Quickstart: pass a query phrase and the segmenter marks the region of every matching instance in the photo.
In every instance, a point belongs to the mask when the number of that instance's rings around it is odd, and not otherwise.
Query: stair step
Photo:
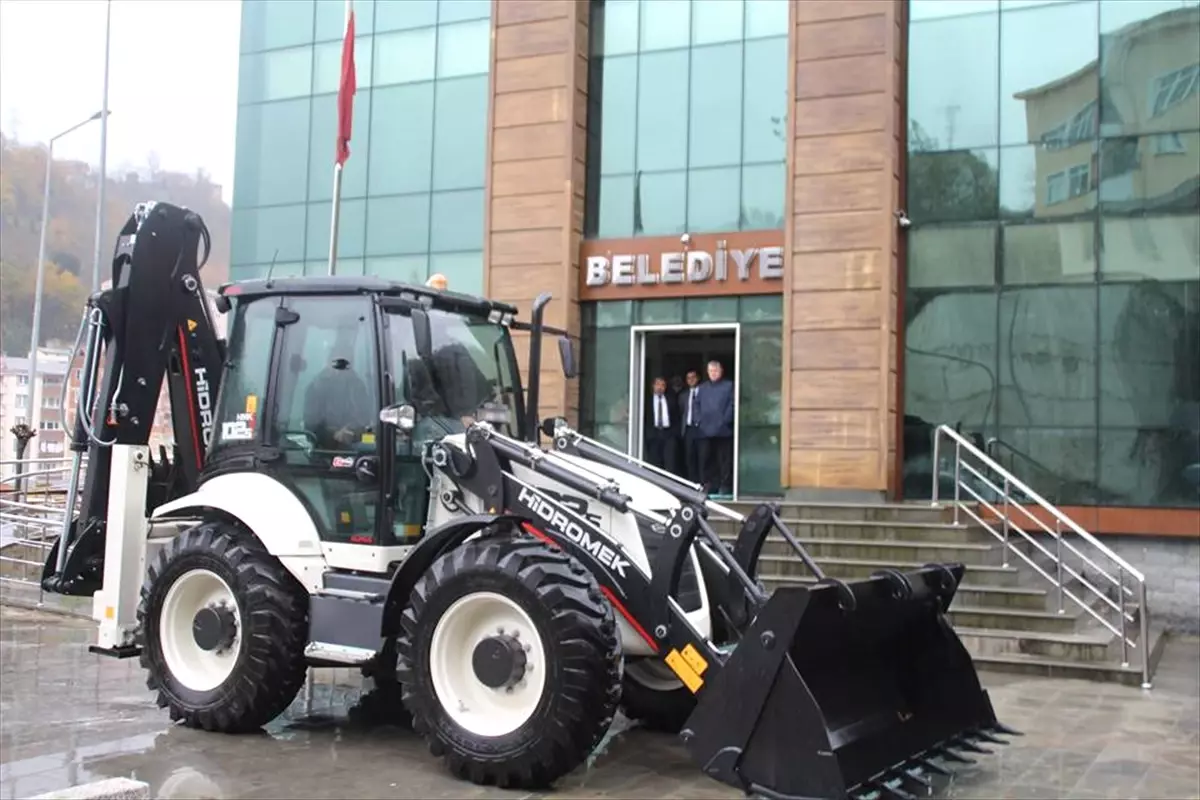
[[[1026,608],[1040,610],[1045,608],[1047,594],[1045,590],[1022,587],[993,586],[980,583],[964,583],[959,586],[953,602],[976,607]],[[816,578],[809,574],[802,575],[786,575],[758,576],[771,588],[781,585],[816,585]]]
[[[932,505],[927,502],[863,504],[830,502],[783,502],[773,499],[759,501],[778,504],[781,517],[794,518],[817,518],[847,520],[903,520],[915,522],[948,522],[952,517],[952,508],[946,505]],[[751,501],[722,504],[744,515],[750,513],[761,503]]]
[[[1110,659],[1110,647],[1115,637],[1107,630],[1101,629],[1104,634],[1057,633],[997,628],[986,629],[955,625],[956,632],[973,658],[984,658],[1018,656],[1033,656],[1064,661],[1087,663],[1099,663]]]
[[[1112,658],[1102,661],[1086,661],[1024,653],[993,655],[971,655],[978,670],[1062,678],[1071,678],[1138,686],[1142,681],[1141,651],[1130,654],[1131,662],[1124,667],[1117,658]],[[1161,631],[1151,631],[1150,661],[1152,675],[1161,655],[1166,636]]]
[[[961,562],[968,565],[981,564],[1000,564],[1000,555],[996,547],[985,544],[966,543],[958,544],[914,541],[855,539],[851,538],[823,539],[799,538],[800,542],[814,559],[831,558],[858,558],[875,561],[888,562],[895,561],[929,563]],[[789,542],[780,537],[773,537],[765,542],[760,557],[770,556],[795,559],[803,570],[803,564]]]
[[[1078,624],[1079,616],[1084,613],[1079,608],[1067,609],[1061,614],[1052,611],[987,607],[973,607],[953,603],[947,613],[950,623],[956,630],[961,627],[979,629],[1028,631],[1067,634],[1075,632]]]
[[[996,539],[981,529],[969,526],[935,522],[917,522],[866,520],[806,519],[784,516],[780,519],[796,537],[809,539],[844,538],[879,540],[905,540],[953,543],[999,543]],[[742,525],[732,520],[714,518],[709,520],[715,531],[723,537],[735,538]],[[767,536],[769,541],[783,541],[777,532],[773,532]]]
[[[919,569],[927,562],[906,562],[834,557],[823,557],[813,559],[828,576],[846,579],[862,579],[881,569],[894,568],[906,571]],[[812,575],[796,556],[762,556],[759,561],[759,578],[769,585],[771,581],[780,578],[788,582],[793,576]],[[1015,586],[1020,575],[1015,566],[1006,568],[994,565],[973,565],[966,568],[963,580],[994,586]]]

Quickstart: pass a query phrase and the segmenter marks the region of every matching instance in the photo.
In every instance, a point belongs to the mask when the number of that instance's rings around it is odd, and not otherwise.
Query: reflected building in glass
[[[1130,507],[1197,507],[1200,486],[1200,3],[1173,0],[1031,3],[913,1],[908,88],[908,278],[905,299],[905,494],[928,496],[931,485],[930,425],[955,423],[1047,498],[1060,504]]]
[[[591,434],[634,455],[656,453],[652,385],[661,376],[676,402],[689,374],[717,360],[736,387],[733,487],[738,496],[908,500],[929,498],[934,478],[930,434],[939,423],[955,425],[1047,498],[1065,506],[1155,511],[1141,532],[1152,532],[1165,508],[1200,519],[1200,0],[914,0],[863,4],[797,0],[356,0],[358,88],[341,211],[338,271],[420,282],[440,271],[455,290],[484,293],[527,310],[539,292],[553,292],[547,320],[581,337],[583,375],[564,382],[550,347],[544,355],[543,413],[565,413]],[[344,0],[248,0],[244,1],[233,233],[233,276],[326,273]],[[675,470],[687,472],[686,449],[675,417]]]

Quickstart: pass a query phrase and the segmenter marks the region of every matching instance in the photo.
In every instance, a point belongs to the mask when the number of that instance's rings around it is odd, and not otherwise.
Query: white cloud
[[[113,0],[109,88],[108,167],[110,178],[118,175],[122,166],[145,167],[151,152],[157,153],[162,169],[191,172],[203,167],[222,187],[227,201],[232,195],[237,102],[237,81],[241,2],[237,0]],[[102,102],[106,0],[3,0],[0,4],[0,128],[27,143],[44,141],[100,109]],[[96,121],[55,142],[55,156],[99,163],[100,125]]]

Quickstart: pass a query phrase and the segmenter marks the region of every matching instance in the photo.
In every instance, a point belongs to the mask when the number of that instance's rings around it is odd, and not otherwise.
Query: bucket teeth
[[[951,772],[926,758],[918,758],[913,760],[913,765],[918,767],[928,773],[937,775],[943,777],[951,777]]]
[[[968,735],[975,739],[988,743],[1002,745],[1007,745],[1009,742],[994,736],[986,730],[981,729],[970,732]]]
[[[922,794],[927,795],[932,794],[934,788],[933,783],[922,775],[918,773],[916,769],[911,767],[906,767],[901,773],[901,778],[904,784],[918,794]]]
[[[868,788],[876,790],[879,794],[880,800],[885,800],[890,797],[893,800],[917,800],[917,797],[898,787],[893,786],[886,782],[880,781],[873,781],[868,784]]]
[[[993,751],[980,747],[972,741],[967,736],[963,735],[951,740],[948,744],[956,748],[973,753],[991,755]]]
[[[975,760],[966,757],[947,746],[941,746],[933,749],[934,754],[941,756],[945,760],[951,762],[970,765],[977,763]]]
[[[1010,736],[1023,736],[1024,734],[1009,727],[1000,722],[996,722],[991,725],[992,732]]]

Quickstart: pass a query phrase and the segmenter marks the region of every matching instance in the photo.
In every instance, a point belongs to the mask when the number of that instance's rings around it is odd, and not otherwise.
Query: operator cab
[[[429,485],[421,459],[424,445],[447,434],[462,433],[473,420],[487,421],[507,436],[527,438],[526,400],[510,333],[515,307],[472,296],[370,278],[348,277],[258,279],[223,286],[217,309],[230,314],[226,365],[216,410],[216,430],[201,481],[227,471],[265,472],[289,487],[304,502],[324,542],[385,547],[411,545],[421,537],[428,512]],[[573,349],[560,343],[565,367],[573,372]]]

